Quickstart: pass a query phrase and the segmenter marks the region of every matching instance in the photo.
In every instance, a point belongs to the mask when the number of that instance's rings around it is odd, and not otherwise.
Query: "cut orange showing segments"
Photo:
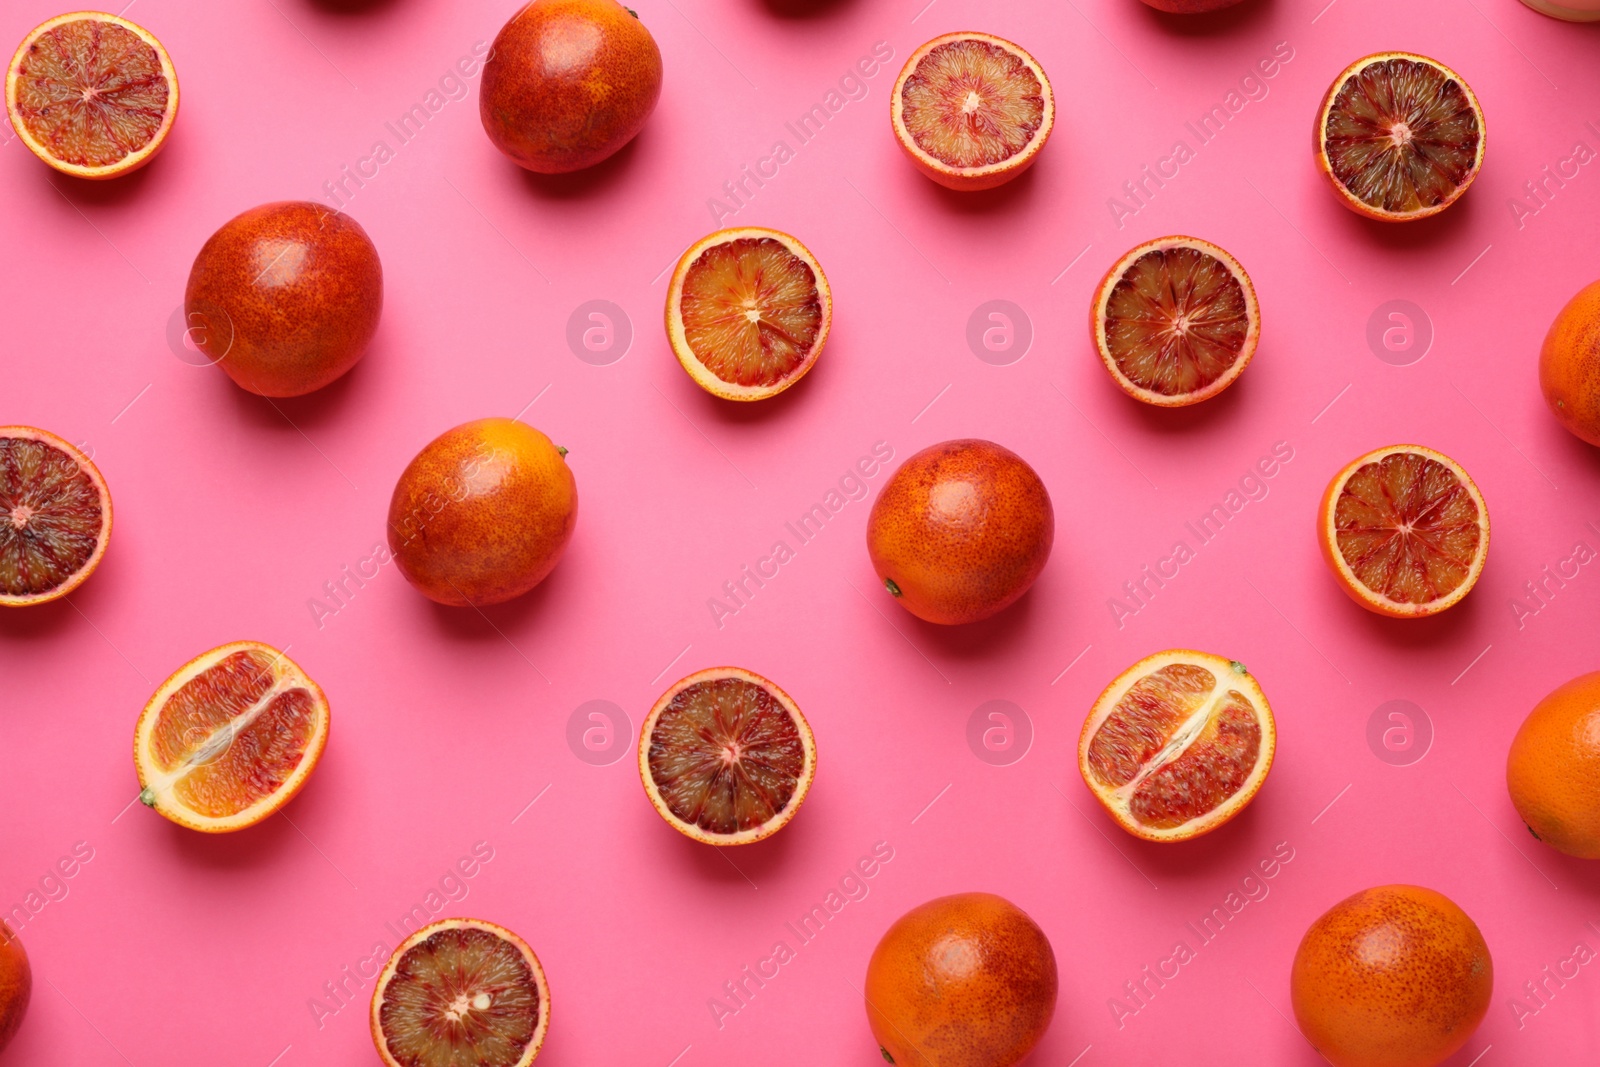
[[[160,42],[145,29],[119,16],[96,12],[76,12],[52,18],[31,31],[16,51],[6,77],[7,112],[18,135],[34,154],[61,173],[88,179],[110,179],[139,169],[161,150],[176,118],[180,92],[173,64]]]
[[[891,93],[891,123],[900,147],[920,170],[939,184],[962,192],[992,189],[1015,178],[1033,164],[1052,132],[1056,112],[1051,85],[1042,68],[1030,54],[1010,41],[984,33],[964,32],[942,35],[918,48],[904,66]]]
[[[662,695],[643,724],[639,748],[639,769],[648,797],[664,820],[691,839],[714,845],[743,845],[766,838],[785,826],[804,801],[815,774],[816,750],[810,726],[790,697],[768,679],[740,668],[724,667],[700,671],[677,682]]]
[[[134,743],[135,764],[141,787],[140,800],[173,822],[198,831],[220,833],[245,829],[274,814],[301,789],[322,755],[329,731],[329,707],[323,691],[286,655],[258,642],[236,642],[212,650],[185,664],[156,691],[138,721]]]
[[[81,450],[54,434],[27,426],[0,427],[0,607],[18,607],[44,603],[67,595],[84,582],[100,563],[108,544],[112,526],[112,504],[109,491],[98,469]]]
[[[1199,403],[1222,392],[1241,375],[1256,351],[1260,334],[1260,313],[1253,285],[1240,263],[1221,247],[1193,237],[1169,236],[1143,243],[1129,251],[1109,269],[1095,292],[1090,314],[1090,330],[1101,359],[1117,385],[1134,398],[1155,406],[1176,407]]]
[[[1103,691],[1090,712],[1080,736],[1079,761],[1082,778],[1109,814],[1129,833],[1155,842],[1186,840],[1210,832],[1233,818],[1250,803],[1266,778],[1275,754],[1275,720],[1260,686],[1241,663],[1204,652],[1173,649],[1147,657],[1124,672]]]
[[[1314,148],[1318,164],[1345,206],[1366,217],[1389,222],[1412,221],[1438,214],[1459,198],[1477,177],[1484,159],[1486,126],[1480,103],[1462,78],[1448,67],[1424,56],[1399,51],[1367,56],[1344,70],[1329,88],[1317,113],[1314,130]]]
[[[1445,610],[1464,598],[1479,578],[1486,560],[1490,531],[1488,511],[1479,490],[1461,466],[1439,452],[1416,445],[1395,445],[1370,452],[1351,462],[1333,478],[1323,496],[1318,513],[1318,535],[1323,555],[1340,586],[1358,603],[1376,613],[1394,617],[1424,617]]]
[[[666,329],[674,354],[696,383],[714,395],[728,400],[751,401],[769,398],[789,388],[811,369],[824,347],[831,324],[831,291],[821,267],[808,249],[794,237],[776,230],[747,227],[718,231],[700,240],[683,254],[673,274],[666,301]]]
[[[550,995],[547,979],[537,956],[521,938],[501,926],[474,918],[440,920],[417,931],[398,947],[379,976],[370,1007],[370,1031],[384,1067],[528,1067],[538,1056],[550,1024]]]

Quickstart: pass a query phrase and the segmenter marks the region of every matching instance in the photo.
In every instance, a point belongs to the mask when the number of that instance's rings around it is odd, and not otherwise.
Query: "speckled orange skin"
[[[1595,282],[1582,290],[1563,308],[1554,321],[1542,346],[1539,367],[1540,386],[1546,401],[1557,418],[1566,429],[1589,444],[1600,446],[1600,282]]]
[[[31,996],[31,968],[25,950],[10,928],[0,920],[0,1051],[7,1046],[23,1021]]]
[[[1017,600],[1029,589],[1047,562],[1053,541],[1054,517],[1049,494],[1033,468],[1009,449],[987,441],[968,439],[943,442],[909,458],[882,489],[871,511],[867,528],[867,548],[878,577],[898,588],[897,601],[920,619],[939,624],[961,624],[988,618]]]
[[[1142,0],[1150,7],[1166,12],[1180,14],[1195,14],[1212,12],[1236,5],[1242,0]]]
[[[350,370],[362,357],[377,328],[383,303],[383,278],[378,253],[363,228],[350,217],[314,202],[290,201],[265,204],[245,212],[226,223],[204,244],[191,270],[185,300],[187,323],[196,345],[243,389],[269,397],[294,397],[322,388]]]
[[[1405,884],[1371,888],[1340,902],[1312,924],[1298,948],[1291,973],[1291,998],[1295,1015],[1306,1038],[1335,1067],[1434,1067],[1460,1049],[1480,1024],[1488,1008],[1493,988],[1493,963],[1480,930],[1456,904],[1433,890]]]
[[[507,156],[527,170],[548,174],[565,173],[592,166],[613,155],[637,135],[656,106],[662,83],[662,58],[655,41],[641,21],[617,0],[533,0],[506,24],[496,38],[482,74],[480,117],[491,140]]]
[[[1058,989],[1057,963],[1045,933],[1026,913],[1001,897],[985,893],[966,893],[935,899],[909,911],[888,929],[870,958],[864,987],[869,1026],[883,1053],[898,1067],[1008,1067],[1026,1057],[1046,1033],[1054,1012]]]
[[[1591,672],[1568,681],[1540,701],[1524,721],[1513,740],[1507,759],[1507,785],[1514,806],[1534,836],[1561,852],[1580,858],[1600,859],[1600,672]]]
[[[515,420],[494,417],[460,425],[430,442],[404,470],[392,496],[388,518],[389,548],[406,579],[433,601],[452,606],[485,606],[513,599],[537,586],[554,568],[572,535],[577,511],[577,487],[563,454],[543,433]]]

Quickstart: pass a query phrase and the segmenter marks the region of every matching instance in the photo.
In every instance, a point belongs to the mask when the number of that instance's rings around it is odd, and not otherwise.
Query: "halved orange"
[[[1233,818],[1250,803],[1266,778],[1275,754],[1275,720],[1260,686],[1241,663],[1209,653],[1179,649],[1148,656],[1125,671],[1104,690],[1089,713],[1080,736],[1079,767],[1085,783],[1115,821],[1131,834],[1153,841],[1182,841],[1210,832]]]
[[[245,640],[221,646],[191,660],[162,684],[139,717],[134,740],[134,757],[141,788],[139,800],[173,822],[198,831],[216,833],[236,831],[257,824],[279,810],[300,790],[319,761],[328,738],[330,710],[324,692],[291,659],[270,646]]]
[[[538,1056],[549,1027],[551,999],[547,980],[539,960],[527,943],[508,929],[482,920],[460,918],[440,920],[417,931],[398,947],[378,977],[370,1008],[370,1032],[385,1067],[528,1067]]]
[[[958,32],[937,37],[916,49],[902,69],[891,94],[891,124],[900,147],[920,170],[939,184],[960,191],[983,191],[1011,181],[1033,164],[1052,132],[1055,116],[1053,89],[1041,66],[1028,52],[1008,40],[984,33]]]
[[[1090,332],[1102,360],[1117,385],[1137,400],[1160,407],[1187,406],[1213,397],[1237,380],[1254,355],[1260,338],[1260,311],[1251,280],[1235,257],[1210,242],[1188,236],[1167,236],[1137,245],[1114,264],[1099,283],[1090,310]]]
[[[85,179],[109,179],[134,171],[149,162],[163,146],[179,111],[179,88],[174,66],[160,42],[145,29],[119,16],[97,12],[76,12],[53,17],[30,32],[15,53],[6,77],[7,113],[20,138],[35,155],[60,172]]]
[[[819,262],[799,240],[784,232],[756,227],[719,230],[699,240],[682,255],[673,275],[666,299],[665,326],[675,356],[698,385],[720,398],[741,401],[759,400],[781,393],[803,377],[820,356],[831,326],[832,294]]]
[[[1441,612],[1463,599],[1477,581],[1486,561],[1490,531],[1488,509],[1477,487],[1459,464],[1439,452],[1418,445],[1395,445],[1371,451],[1348,464],[1330,482],[1321,500],[1317,518],[1318,538],[1325,559],[1342,589],[1366,609],[1392,617],[1423,617]]]
[[[699,671],[677,682],[660,697],[642,726],[638,755],[641,778],[652,805],[670,825],[692,839],[714,845],[743,845],[766,838],[785,826],[804,801],[815,775],[816,751],[812,731],[795,702],[774,683],[752,672],[732,666]]]
[[[17,607],[43,603],[65,596],[82,584],[100,563],[109,542],[112,525],[112,504],[109,491],[98,469],[81,450],[54,434],[28,426],[0,427],[0,607]]]
[[[1345,206],[1368,218],[1392,222],[1412,221],[1438,214],[1460,197],[1476,178],[1483,164],[1486,140],[1486,121],[1476,96],[1461,77],[1444,64],[1423,56],[1404,52],[1385,52],[1365,57],[1348,66],[1330,86],[1317,113],[1313,132],[1315,154],[1320,168]]]

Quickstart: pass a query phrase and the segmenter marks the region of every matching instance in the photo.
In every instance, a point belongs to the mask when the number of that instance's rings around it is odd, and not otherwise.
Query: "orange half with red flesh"
[[[1107,271],[1094,295],[1089,318],[1091,337],[1102,362],[1118,387],[1138,401],[1160,407],[1184,407],[1212,398],[1233,384],[1247,368],[1258,346],[1261,329],[1260,309],[1251,280],[1238,260],[1219,246],[1197,238],[1175,235],[1144,242],[1127,252]]]
[[[78,448],[52,433],[27,426],[0,427],[0,607],[22,607],[49,602],[70,594],[98,568],[108,545],[112,526],[112,501],[107,485],[92,461]]]
[[[792,386],[810,371],[824,348],[831,326],[832,294],[819,262],[798,239],[779,231],[755,227],[720,230],[696,242],[681,256],[669,286],[664,317],[670,346],[686,372],[706,391],[727,400],[751,401],[772,397]]]
[[[719,846],[749,844],[772,835],[788,823],[803,803],[815,776],[816,748],[811,729],[794,701],[770,680],[739,667],[721,667],[700,671],[677,682],[660,697],[642,727],[638,755],[640,773],[650,802],[667,823],[694,840]]]
[[[1437,451],[1417,445],[1395,445],[1375,450],[1353,460],[1330,481],[1318,510],[1318,539],[1324,558],[1342,589],[1356,602],[1378,614],[1404,618],[1431,616],[1460,602],[1475,585],[1486,563],[1490,531],[1488,508],[1477,486],[1458,463]]]
[[[521,937],[501,926],[475,918],[443,919],[417,931],[398,947],[377,979],[369,1012],[369,1028],[383,1067],[528,1067],[537,1059],[549,1029],[551,1006],[549,983],[538,957]]]
[[[1257,682],[1240,662],[1194,650],[1171,650],[1144,658],[1106,687],[1089,714],[1080,736],[1079,767],[1085,783],[1109,814],[1127,832],[1152,841],[1171,842],[1202,836],[1229,821],[1248,805],[1264,782],[1274,758],[1276,737],[1273,714]]]
[[[917,48],[904,66],[891,93],[891,124],[898,143],[916,167],[939,184],[962,192],[992,189],[1019,176],[1034,163],[1050,136],[1056,116],[1052,87],[1041,66],[1028,52],[1008,40],[985,33],[961,32],[942,35]]]
[[[321,688],[283,653],[258,642],[237,642],[211,650],[184,665],[156,691],[138,721],[133,747],[143,803],[177,824],[202,832],[223,833],[255,825],[278,811],[301,789],[320,759],[329,733],[329,706]]]
[[[171,59],[159,41],[147,30],[119,16],[97,12],[76,12],[54,17],[30,31],[13,56],[6,78],[7,113],[15,130],[29,150],[57,171],[82,179],[103,180],[127,174],[145,165],[161,150],[176,119],[179,103],[178,81]]]

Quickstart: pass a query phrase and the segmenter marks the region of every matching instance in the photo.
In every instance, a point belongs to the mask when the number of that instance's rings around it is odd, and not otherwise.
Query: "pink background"
[[[477,121],[477,79],[404,147],[385,129],[511,15],[506,1],[378,0],[352,12],[326,0],[140,0],[127,12],[166,42],[182,78],[183,112],[162,158],[133,178],[91,187],[51,173],[11,137],[0,149],[7,330],[2,421],[36,424],[86,444],[116,494],[116,533],[101,571],[68,602],[1,616],[0,780],[5,814],[0,907],[42,903],[21,930],[37,975],[34,1004],[6,1065],[371,1063],[366,981],[342,1008],[323,985],[380,964],[396,921],[481,841],[492,854],[440,909],[508,924],[536,947],[554,988],[545,1064],[880,1064],[857,993],[872,945],[901,911],[949,891],[995,890],[1031,912],[1054,942],[1063,984],[1038,1064],[1319,1063],[1289,1022],[1287,971],[1301,931],[1330,904],[1369,884],[1415,881],[1448,893],[1478,921],[1494,953],[1497,991],[1486,1022],[1452,1064],[1586,1064],[1600,1054],[1600,967],[1586,966],[1540,1003],[1522,989],[1599,939],[1600,876],[1527,837],[1502,785],[1505,747],[1534,701],[1595,662],[1600,563],[1586,564],[1534,614],[1523,585],[1600,538],[1600,456],[1556,426],[1535,386],[1536,349],[1556,309],[1595,276],[1600,167],[1585,164],[1541,206],[1523,186],[1600,139],[1600,36],[1503,0],[1255,0],[1218,19],[1183,22],[1126,0],[994,4],[961,0],[632,0],[665,53],[665,94],[638,142],[595,172],[559,181],[528,177],[493,151]],[[379,337],[356,372],[312,398],[268,404],[174,353],[166,336],[195,251],[221,222],[260,201],[315,197],[382,139],[397,151],[347,206],[381,249],[388,297]],[[783,531],[880,440],[900,458],[958,435],[1000,440],[1038,468],[1057,506],[1056,552],[1031,596],[993,622],[955,631],[920,625],[878,591],[862,545],[870,498],[849,503],[804,547]],[[570,449],[583,507],[566,560],[534,594],[481,615],[430,605],[389,567],[320,621],[309,602],[380,543],[390,488],[417,448],[450,425],[525,408],[524,417]],[[1273,700],[1281,739],[1272,777],[1245,816],[1204,841],[1166,848],[1132,840],[1099,813],[1074,768],[1084,712],[1111,677],[1148,652],[1188,644],[1244,660]],[[236,837],[202,838],[136,806],[129,743],[138,710],[165,675],[202,650],[243,637],[283,646],[330,694],[334,733],[317,775],[283,816]],[[680,838],[646,804],[624,734],[618,762],[596,767],[568,749],[567,720],[587,700],[611,700],[636,728],[656,695],[682,673],[724,662],[765,672],[795,696],[817,732],[820,772],[805,810],[775,840],[725,855]],[[727,224],[768,224],[802,236],[830,274],[835,332],[814,373],[780,400],[739,408],[702,394],[672,360],[659,324],[668,266],[714,223],[707,200],[784,138],[795,155]],[[1431,622],[1385,622],[1347,601],[1318,558],[1311,518],[1328,477],[1356,454],[1403,439],[1455,456],[1481,485],[1496,523],[1489,567],[1465,604]],[[1470,80],[1489,116],[1488,163],[1471,194],[1437,221],[1388,230],[1341,209],[1311,162],[1310,117],[1333,75],[1358,56],[1392,48],[1435,54]],[[1116,392],[1088,347],[1084,309],[1102,270],[1135,242],[1187,231],[1228,247],[1254,276],[1266,320],[1260,353],[1239,385],[1197,411],[1149,411]],[[1060,114],[1053,141],[1027,177],[992,195],[950,195],[914,173],[889,135],[885,97],[903,58],[930,36],[974,27],[1022,42],[1053,76]],[[1140,612],[1117,621],[1110,604],[1280,442],[1294,457]],[[1107,201],[1158,159],[1283,41],[1292,58],[1120,228]],[[990,299],[1014,301],[1032,321],[1032,348],[1009,366],[980,362],[966,342],[968,316]],[[566,342],[568,316],[589,300],[612,300],[632,319],[632,348],[608,366],[580,362]],[[1395,367],[1368,349],[1368,316],[1397,298],[1420,306],[1435,336],[1421,361]],[[990,699],[1024,708],[1034,739],[1020,761],[991,766],[968,748],[968,718]],[[1368,718],[1395,698],[1423,708],[1434,738],[1421,761],[1393,766],[1368,747]],[[880,42],[895,56],[809,145],[785,131]],[[808,945],[786,930],[881,841],[894,856]],[[707,602],[782,537],[797,555],[720,629]],[[1187,930],[1277,850],[1293,856],[1210,945]],[[707,1002],[783,939],[796,956],[721,1026]],[[1107,1003],[1182,938],[1196,956],[1135,1013]],[[0,42],[16,41],[61,4],[15,0],[0,13]],[[48,876],[77,843],[93,857],[62,882]]]

